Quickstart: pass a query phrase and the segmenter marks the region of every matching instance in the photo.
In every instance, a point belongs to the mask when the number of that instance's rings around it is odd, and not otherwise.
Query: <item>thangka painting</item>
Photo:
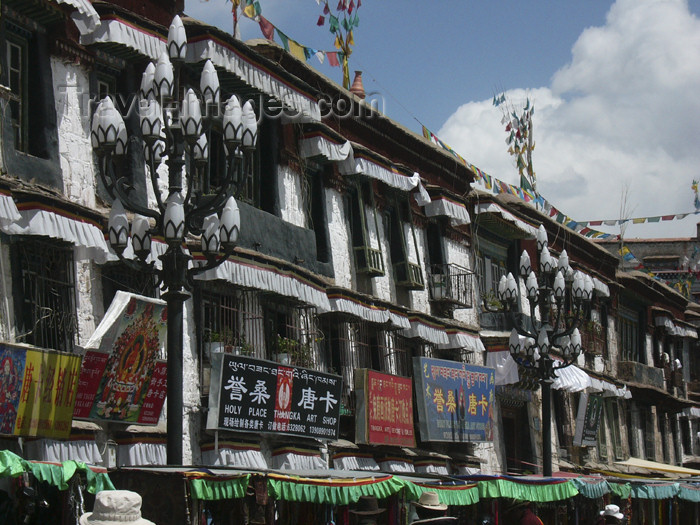
[[[98,349],[87,351],[84,361],[74,417],[130,423],[156,424],[162,408],[166,389],[164,373],[165,363],[163,359],[167,328],[167,310],[164,302],[119,292],[96,333],[100,340]],[[86,346],[97,346],[94,335]]]
[[[13,434],[20,399],[21,389],[26,357],[26,350],[9,347],[10,346],[0,346],[0,434]]]

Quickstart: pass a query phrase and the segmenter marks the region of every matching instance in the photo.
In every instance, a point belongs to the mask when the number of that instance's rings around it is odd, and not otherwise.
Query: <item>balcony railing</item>
[[[431,300],[445,302],[464,307],[472,307],[472,291],[473,273],[467,269],[457,265],[451,264],[443,264],[441,265],[432,265],[429,280],[429,288]]]
[[[393,265],[395,278],[397,286],[401,286],[410,289],[424,289],[424,281],[420,265],[404,261]]]
[[[657,368],[633,361],[623,361],[618,364],[618,377],[620,380],[633,382],[642,385],[649,385],[664,391],[664,376],[663,369]]]
[[[355,262],[357,272],[367,274],[371,276],[378,276],[384,274],[384,265],[381,251],[367,246],[356,246],[354,249]]]
[[[582,346],[587,355],[597,355],[601,356],[606,354],[607,348],[607,343],[604,329],[601,324],[594,322],[586,322],[580,328]]]

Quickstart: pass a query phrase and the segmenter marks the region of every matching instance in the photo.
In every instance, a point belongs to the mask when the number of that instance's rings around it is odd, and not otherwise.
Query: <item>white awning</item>
[[[241,286],[271,292],[299,300],[318,309],[321,314],[331,311],[330,303],[324,289],[307,283],[294,273],[271,266],[254,265],[252,261],[232,257],[217,267],[195,277],[199,280],[223,280]]]
[[[0,227],[4,230],[8,225],[21,219],[21,215],[18,210],[16,204],[11,196],[0,192]]]
[[[403,329],[410,328],[410,322],[406,317],[392,312],[386,308],[369,305],[364,304],[351,298],[340,295],[330,294],[328,297],[330,307],[330,311],[349,314],[367,321],[378,324],[391,323],[394,327]]]
[[[328,160],[338,162],[347,159],[353,152],[352,146],[350,140],[343,143],[336,143],[320,133],[305,136],[300,143],[300,153],[305,158],[315,157],[320,156],[324,157]]]
[[[513,359],[509,351],[499,351],[495,352],[487,352],[485,367],[495,368],[495,386],[513,384],[519,381],[518,365]]]
[[[448,343],[438,345],[439,348],[444,349],[454,349],[461,348],[475,352],[482,352],[486,350],[481,340],[478,335],[447,328],[445,331],[448,339]]]
[[[589,388],[590,392],[601,392],[605,395],[619,397],[625,399],[629,399],[632,397],[631,393],[626,386],[618,387],[613,383],[593,377],[589,376],[590,382],[591,384]]]
[[[692,338],[697,339],[698,337],[697,331],[693,328],[688,327],[677,324],[670,318],[663,316],[655,316],[655,326],[661,326],[665,327],[668,333],[675,336]]]
[[[316,451],[307,451],[285,449],[281,451],[273,451],[272,456],[272,468],[276,470],[324,470],[328,468],[327,464],[321,457],[320,452]]]
[[[682,414],[687,417],[690,418],[696,419],[700,419],[700,408],[696,407],[688,407],[683,409]]]
[[[339,470],[356,470],[379,471],[380,467],[371,455],[367,454],[351,453],[338,453],[333,456],[333,468]]]
[[[139,437],[130,439],[126,442],[118,443],[117,450],[117,465],[121,467],[130,466],[161,465],[167,464],[166,443],[164,437],[157,440]]]
[[[504,219],[512,223],[521,230],[527,234],[536,237],[538,228],[520,219],[496,203],[480,203],[475,206],[475,211],[477,214],[482,213],[492,213],[499,214]]]
[[[209,443],[202,446],[202,464],[206,466],[234,466],[238,468],[244,468],[258,470],[266,470],[268,466],[258,444],[256,445],[226,441],[219,441],[218,446],[218,453],[213,443]]]
[[[446,333],[442,328],[431,326],[420,320],[415,318],[410,319],[410,328],[402,330],[401,334],[408,338],[419,338],[430,343],[438,345],[449,345],[449,340]]]
[[[385,167],[369,159],[362,157],[360,153],[355,153],[348,156],[348,158],[338,164],[339,170],[342,175],[350,175],[361,174],[380,181],[391,187],[404,191],[409,192],[417,188],[420,183],[420,176],[416,173],[409,177],[401,172],[393,166]]]
[[[136,51],[156,61],[166,49],[167,38],[158,34],[150,32],[137,26],[128,24],[120,19],[112,16],[102,18],[100,25],[94,31],[87,34],[81,34],[79,42],[83,45],[88,45],[100,43],[113,43],[120,44]]]
[[[81,35],[89,33],[95,30],[100,24],[100,19],[99,15],[92,5],[88,0],[56,0],[58,4],[67,4],[72,6],[77,10],[71,14],[71,18],[72,18]]]
[[[98,224],[83,218],[66,215],[37,206],[33,208],[24,208],[19,211],[20,219],[11,223],[0,223],[0,229],[9,235],[30,235],[41,236],[64,240],[76,246],[76,258],[81,259],[92,259],[99,263],[103,262],[108,259],[109,250],[102,231]]]
[[[417,473],[432,474],[448,476],[450,474],[445,460],[419,460],[415,462],[415,472]]]
[[[59,440],[43,438],[36,439],[26,438],[24,444],[24,455],[25,459],[31,460],[53,462],[59,463],[64,461],[73,460],[82,462],[93,465],[103,465],[103,459],[98,446],[94,439],[86,439],[82,438],[78,439]]]
[[[593,281],[594,289],[599,296],[606,297],[610,297],[610,291],[608,285],[603,282],[599,279],[595,277],[592,278]]]
[[[187,43],[187,61],[194,63],[210,59],[214,65],[222,68],[234,74],[251,86],[273,97],[287,107],[297,111],[302,119],[308,121],[321,121],[319,105],[316,100],[295,90],[278,78],[256,66],[234,48],[210,39],[203,39]]]
[[[412,461],[396,458],[387,459],[378,459],[378,463],[380,466],[382,471],[386,472],[397,473],[413,473],[416,471]]]
[[[591,379],[588,374],[575,365],[571,365],[569,366],[555,370],[555,379],[552,384],[552,389],[563,390],[570,392],[579,392],[591,387]]]
[[[462,225],[469,224],[471,221],[470,217],[465,205],[461,203],[453,201],[443,196],[440,196],[424,206],[424,211],[427,216],[445,216],[449,217],[453,225]]]

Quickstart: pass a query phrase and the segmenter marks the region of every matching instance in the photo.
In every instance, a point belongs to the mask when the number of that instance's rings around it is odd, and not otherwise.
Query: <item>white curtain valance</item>
[[[554,370],[555,378],[552,384],[552,389],[563,390],[569,392],[579,392],[591,387],[591,378],[587,373],[575,365],[571,365],[566,367]]]
[[[108,258],[109,250],[102,231],[95,223],[77,218],[73,218],[38,207],[36,208],[26,208],[19,211],[20,219],[8,224],[0,223],[0,229],[9,235],[31,235],[42,236],[64,240],[77,246],[76,255],[78,259],[92,259],[99,263],[105,262]]]
[[[516,225],[521,230],[527,234],[535,237],[537,233],[538,228],[518,218],[514,215],[497,204],[495,203],[480,203],[475,206],[475,211],[477,214],[482,213],[492,213],[499,214],[504,219]]]
[[[399,170],[392,166],[388,168],[366,158],[352,154],[343,161],[339,163],[339,170],[342,175],[350,175],[361,174],[380,181],[391,187],[404,191],[409,192],[416,188],[420,183],[420,176],[416,173],[410,177],[399,172]]]
[[[445,462],[435,463],[430,462],[426,463],[422,463],[422,462],[415,465],[415,472],[418,473],[432,474],[448,476],[449,475],[449,471],[446,464],[443,463]]]
[[[449,345],[450,341],[444,329],[438,327],[434,327],[427,324],[418,319],[410,319],[410,328],[402,330],[402,335],[409,338],[419,338],[430,343],[445,347],[450,347],[444,345]]]
[[[661,326],[665,327],[668,333],[675,336],[692,338],[697,339],[698,335],[696,330],[692,328],[679,325],[675,323],[670,318],[663,316],[655,316],[655,326]]]
[[[321,120],[320,111],[317,101],[295,90],[284,82],[253,64],[245,57],[233,49],[209,39],[204,39],[187,43],[187,61],[194,63],[210,59],[214,65],[222,68],[234,74],[251,86],[273,97],[287,107],[297,112],[297,116],[304,120],[317,122]]]
[[[138,52],[156,61],[166,49],[167,39],[160,35],[148,31],[135,25],[130,24],[120,19],[112,17],[106,17],[101,20],[100,25],[94,31],[87,34],[81,34],[79,42],[83,45],[88,45],[100,43],[114,43],[123,45]]]
[[[25,458],[30,460],[54,462],[61,462],[69,460],[73,460],[95,465],[102,465],[103,459],[99,449],[94,439],[57,440],[51,439],[29,439],[25,441],[24,448]]]
[[[11,195],[0,193],[0,225],[3,231],[10,224],[19,221],[22,217]]]
[[[696,419],[700,419],[700,408],[694,407],[683,408],[682,414],[687,417],[690,418]]]
[[[327,470],[326,462],[321,458],[320,453],[307,453],[286,451],[288,452],[273,452],[272,457],[272,468],[276,470]]]
[[[397,473],[415,473],[416,471],[414,464],[410,461],[403,460],[397,459],[387,459],[385,460],[379,460],[378,463],[380,466],[382,471],[386,472]]]
[[[481,352],[486,351],[482,341],[477,335],[464,332],[447,329],[446,333],[448,340],[448,344],[440,344],[438,348],[447,349],[452,349],[461,348],[475,352]]]
[[[379,471],[380,467],[373,457],[366,455],[354,455],[343,454],[334,456],[333,461],[333,468],[339,470],[356,470]]]
[[[213,444],[202,446],[202,464],[208,466],[228,466],[259,470],[266,470],[268,466],[263,454],[259,448],[246,447],[242,445],[222,443],[220,441],[218,451],[215,448]]]
[[[454,226],[470,224],[471,220],[468,211],[464,204],[455,202],[442,196],[431,201],[423,207],[427,216],[448,216]]]
[[[597,293],[597,295],[604,297],[610,297],[610,291],[608,285],[603,282],[599,279],[595,277],[592,278],[593,281],[594,289]]]
[[[216,268],[207,271],[197,276],[196,279],[203,280],[223,280],[237,285],[275,293],[300,300],[305,303],[316,307],[321,314],[331,311],[330,303],[324,289],[306,283],[293,273],[272,267],[265,268],[258,266],[254,266],[248,261],[229,259]]]
[[[464,465],[460,465],[458,464],[454,466],[457,472],[457,475],[468,476],[472,476],[476,475],[481,474],[481,470],[479,468],[471,467]]]
[[[631,393],[626,386],[618,388],[615,384],[589,376],[590,382],[589,392],[602,392],[605,396],[618,397],[625,399],[632,398]]]
[[[519,378],[518,365],[513,359],[509,351],[499,351],[495,352],[487,352],[485,367],[495,368],[495,386],[519,383]]]
[[[320,156],[324,156],[327,160],[337,162],[345,160],[352,154],[353,150],[350,141],[346,141],[341,144],[336,143],[319,133],[320,134],[308,135],[301,139],[300,148],[301,155],[305,158]]]
[[[390,313],[386,308],[376,307],[360,303],[349,298],[340,296],[336,297],[332,295],[329,298],[330,311],[349,314],[367,321],[378,324],[382,324],[390,321]]]
[[[167,465],[166,443],[164,442],[148,441],[136,441],[117,445],[117,462],[119,466]]]
[[[66,4],[72,6],[77,10],[70,15],[82,35],[94,31],[100,24],[100,19],[99,15],[92,5],[88,0],[56,0],[58,4]]]

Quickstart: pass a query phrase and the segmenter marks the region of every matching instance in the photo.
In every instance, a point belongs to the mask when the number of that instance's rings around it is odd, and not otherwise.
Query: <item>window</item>
[[[66,352],[72,352],[74,347],[74,338],[77,327],[75,300],[75,275],[72,244],[38,238],[20,238],[12,244],[12,259],[16,322],[20,340],[39,347],[53,349]]]
[[[640,418],[640,412],[633,403],[628,401],[628,408],[626,411],[626,420],[628,440],[630,455],[634,457],[640,457],[640,454],[637,440],[638,436],[637,428],[632,425],[637,422],[634,420]]]
[[[662,452],[663,461],[668,464],[670,461],[670,453],[668,445],[668,432],[667,419],[665,414],[660,411],[657,415],[658,422],[658,426],[660,437]]]
[[[350,186],[348,190],[348,211],[356,272],[370,276],[384,275],[384,265],[382,252],[378,241],[379,237],[378,223],[372,188],[369,183],[358,179],[355,184]],[[370,226],[374,231],[376,248],[372,245],[370,233]],[[370,203],[372,213],[370,217],[367,216],[366,200]],[[368,219],[372,219],[370,223]]]
[[[111,264],[107,264],[101,267],[102,282],[103,290],[103,302],[104,310],[106,311],[114,298],[117,291],[124,291],[150,297],[157,297],[157,290],[155,285],[154,276],[148,272],[135,271],[122,262]]]
[[[606,462],[608,461],[608,450],[605,419],[606,418],[602,417],[599,422],[598,439],[597,452],[598,450],[598,456],[601,461]]]
[[[323,262],[331,262],[330,241],[328,231],[328,221],[326,215],[325,197],[323,179],[326,170],[332,169],[332,165],[320,165],[308,160],[307,171],[307,175],[304,180],[305,181],[304,202],[307,214],[307,219],[309,227],[314,231],[316,243],[316,260]]]
[[[642,432],[644,443],[644,451],[645,459],[652,461],[654,461],[656,456],[655,451],[655,443],[654,418],[650,407],[645,409],[640,409],[639,413],[640,421],[640,427]]]
[[[274,300],[266,300],[264,306],[265,334],[267,342],[267,356],[271,359],[306,368],[319,368],[320,361],[317,350],[318,344],[322,342],[324,338],[323,334],[317,329],[316,322],[315,308],[286,302],[277,296]]]
[[[644,339],[640,327],[645,325],[640,321],[643,315],[643,311],[637,311],[624,307],[620,307],[618,311],[619,315],[619,335],[621,354],[621,360],[626,361],[636,361],[642,363],[646,363],[646,357],[644,349]]]
[[[390,251],[396,285],[409,289],[421,289],[425,286],[418,254],[419,252],[408,198],[404,201],[395,198],[393,206],[388,209],[388,226]],[[410,237],[407,237],[406,229],[410,230]],[[413,245],[413,251],[409,248]],[[411,261],[413,257],[415,262]]]
[[[11,92],[10,100],[11,120],[14,136],[15,148],[20,151],[26,152],[27,148],[28,132],[28,74],[27,63],[28,45],[26,40],[18,36],[9,36],[6,44],[7,86]]]
[[[619,412],[619,406],[616,399],[608,398],[604,406],[605,408],[605,415],[612,440],[613,453],[616,460],[620,460],[624,459],[620,430],[621,424]]]

